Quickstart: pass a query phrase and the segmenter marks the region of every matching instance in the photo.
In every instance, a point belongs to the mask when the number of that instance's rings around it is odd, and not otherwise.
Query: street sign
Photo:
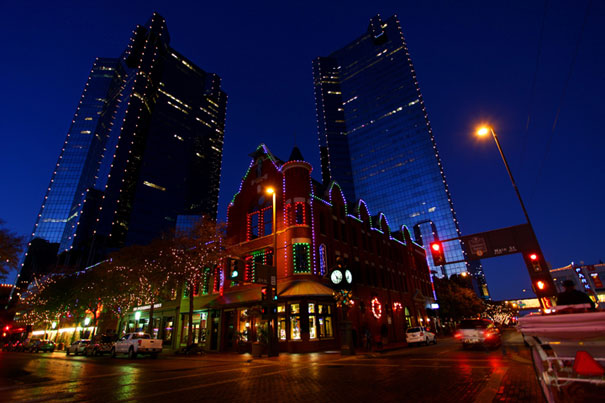
[[[536,243],[532,230],[528,224],[523,224],[515,226],[464,236],[460,238],[463,242],[468,256],[468,260],[474,260],[518,253],[535,247]]]
[[[274,286],[276,285],[276,269],[274,266],[270,266],[256,263],[254,267],[254,283],[269,285]]]
[[[469,250],[471,253],[480,257],[484,255],[484,254],[488,252],[487,245],[484,238],[476,236],[472,236],[474,237],[469,238],[467,242]]]

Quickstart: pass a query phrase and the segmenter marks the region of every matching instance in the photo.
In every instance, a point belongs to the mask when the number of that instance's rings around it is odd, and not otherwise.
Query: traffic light
[[[541,291],[545,290],[546,286],[546,283],[544,281],[540,280],[539,280],[534,284],[536,284],[536,288]]]
[[[530,253],[528,256],[530,262],[534,271],[541,271],[540,260],[540,258],[538,254],[536,253]]]
[[[261,300],[264,301],[268,301],[272,300],[275,301],[278,299],[277,294],[277,288],[275,287],[263,286],[261,289]]]
[[[229,279],[233,281],[240,282],[244,282],[245,270],[245,261],[238,259],[228,259]]]
[[[441,242],[437,241],[430,243],[430,248],[433,261],[434,265],[437,266],[444,265],[445,263],[445,259],[444,255],[443,246]]]
[[[264,301],[268,300],[269,296],[268,295],[268,286],[267,288],[266,286],[261,288],[261,300]]]
[[[271,295],[273,300],[276,301],[278,298],[277,291],[277,287],[271,287]]]

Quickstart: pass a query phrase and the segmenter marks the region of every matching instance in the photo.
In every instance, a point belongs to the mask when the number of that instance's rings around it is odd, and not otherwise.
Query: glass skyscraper
[[[437,148],[417,81],[415,72],[397,16],[384,20],[377,16],[371,19],[367,32],[349,44],[325,57],[319,57],[313,61],[314,87],[323,181],[337,180],[350,203],[363,198],[374,210],[372,214],[383,213],[387,216],[392,230],[399,230],[401,225],[407,225],[414,234],[417,242],[427,245],[435,239],[446,240],[460,237],[460,230]],[[440,275],[449,275],[471,270],[480,285],[485,283],[480,264],[471,265],[466,262],[461,243],[457,240],[444,243],[446,261],[461,263],[447,264],[445,268],[430,266]]]
[[[77,268],[85,267],[102,260],[108,251],[129,244],[144,244],[175,227],[178,215],[205,215],[216,218],[222,155],[227,96],[221,89],[220,78],[215,74],[206,72],[171,47],[169,34],[163,17],[155,12],[147,23],[136,27],[124,52],[117,58],[98,59],[94,62],[67,135],[39,213],[18,280],[19,288],[24,289],[34,273],[43,273],[56,263]]]

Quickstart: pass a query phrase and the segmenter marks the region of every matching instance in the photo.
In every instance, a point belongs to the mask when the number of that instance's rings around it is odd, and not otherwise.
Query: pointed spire
[[[291,153],[288,161],[304,161],[304,158],[301,152],[297,146],[294,146]]]

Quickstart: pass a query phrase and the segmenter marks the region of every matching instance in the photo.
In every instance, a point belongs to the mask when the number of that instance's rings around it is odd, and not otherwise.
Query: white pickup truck
[[[162,340],[158,339],[152,339],[150,335],[146,333],[127,333],[122,338],[115,342],[111,352],[111,356],[114,357],[118,354],[122,353],[127,354],[129,358],[135,358],[139,354],[149,354],[153,358],[157,358],[157,356],[162,350]]]

